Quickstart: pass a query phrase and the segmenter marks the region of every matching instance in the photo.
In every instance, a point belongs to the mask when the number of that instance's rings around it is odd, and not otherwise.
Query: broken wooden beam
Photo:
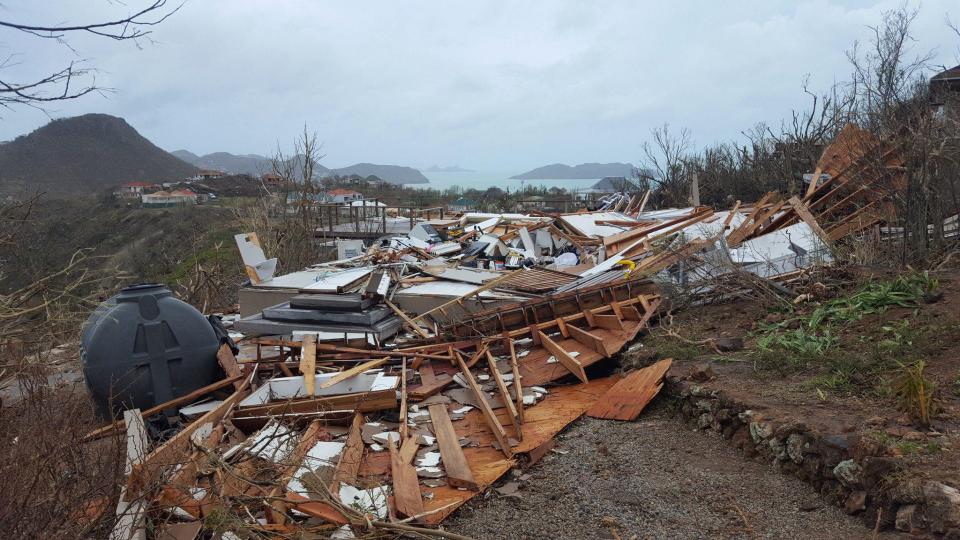
[[[473,393],[481,412],[496,440],[500,447],[502,453],[508,458],[512,458],[512,451],[504,430],[488,401],[486,395],[479,386],[473,376],[463,359],[458,355],[458,363],[461,373],[469,388]]]
[[[387,362],[391,358],[387,357],[369,361],[358,365],[344,371],[338,373],[333,376],[328,378],[315,388],[322,389],[328,388],[345,380],[380,366]]]
[[[302,340],[301,357],[299,367],[300,371],[304,378],[304,387],[307,396],[315,396],[316,356],[317,351],[316,344],[316,336],[309,334],[303,336]]]
[[[491,377],[494,381],[508,414],[508,418],[513,426],[518,440],[522,442],[522,424],[514,402],[496,365],[496,361],[489,350],[486,355]]]
[[[557,359],[559,363],[578,378],[582,383],[587,383],[588,380],[582,365],[572,356],[565,350],[541,331],[538,331],[539,338],[545,349]]]

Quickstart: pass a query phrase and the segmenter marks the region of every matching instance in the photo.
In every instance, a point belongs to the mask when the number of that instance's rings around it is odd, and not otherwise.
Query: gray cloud
[[[690,128],[698,144],[730,139],[759,120],[775,123],[806,103],[799,84],[807,73],[814,88],[825,88],[849,73],[844,52],[899,1],[722,2],[467,2],[347,2],[191,0],[175,16],[156,29],[155,42],[138,47],[82,36],[70,41],[79,54],[101,70],[97,81],[118,91],[55,106],[54,117],[99,111],[124,117],[147,137],[166,149],[268,153],[279,144],[286,148],[305,123],[324,141],[329,167],[364,161],[415,165],[456,164],[484,170],[520,170],[548,162],[636,161],[650,128],[665,122]],[[108,17],[140,5],[86,0],[5,3],[0,16],[17,21],[79,22]],[[957,64],[957,41],[943,21],[956,0],[925,0],[915,28],[917,51],[938,47],[937,63]],[[13,32],[1,31],[0,49],[21,53],[22,64],[7,70],[6,76],[29,77],[73,57],[65,47]],[[3,111],[0,137],[8,139],[42,125],[48,118],[35,110]]]

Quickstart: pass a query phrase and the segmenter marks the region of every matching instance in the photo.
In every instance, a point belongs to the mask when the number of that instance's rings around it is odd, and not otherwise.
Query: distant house
[[[279,186],[283,184],[283,177],[277,174],[271,173],[266,173],[261,176],[261,179],[264,184],[268,186]]]
[[[123,184],[114,192],[116,196],[126,199],[139,199],[144,192],[157,188],[157,185],[138,181]]]
[[[184,189],[169,191],[159,191],[152,193],[142,195],[141,200],[143,208],[160,208],[193,205],[197,204],[198,200],[198,195],[190,190]]]
[[[455,212],[466,212],[474,210],[478,207],[477,202],[471,199],[463,197],[460,197],[447,205],[448,210]]]
[[[206,180],[224,177],[226,175],[224,172],[216,170],[204,170],[202,169],[196,174],[195,179],[198,180]]]
[[[363,195],[359,192],[352,190],[341,188],[336,188],[326,192],[327,197],[334,203],[341,203],[350,202],[363,199]]]
[[[960,65],[936,74],[932,77],[929,83],[932,99],[932,104],[939,112],[943,113],[947,105],[951,105],[955,108],[960,99]]]

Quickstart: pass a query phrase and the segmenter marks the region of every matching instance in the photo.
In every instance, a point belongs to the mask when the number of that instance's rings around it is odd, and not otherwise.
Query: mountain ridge
[[[55,119],[35,130],[0,146],[0,190],[7,192],[24,192],[37,191],[65,194],[98,192],[131,181],[160,182],[181,180],[196,173],[197,168],[153,144],[122,118],[100,113],[92,113],[74,117]]]
[[[200,156],[189,151],[180,149],[171,153],[201,168],[221,170],[231,174],[247,174],[258,176],[272,171],[272,159],[255,154],[238,155],[225,152],[216,152]],[[330,169],[320,164],[314,165],[318,177],[347,176],[356,175],[361,177],[374,176],[391,183],[398,184],[415,184],[428,183],[429,181],[420,171],[412,167],[366,163],[358,163],[346,167]]]

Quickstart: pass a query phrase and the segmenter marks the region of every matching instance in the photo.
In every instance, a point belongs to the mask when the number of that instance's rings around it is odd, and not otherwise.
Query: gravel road
[[[479,539],[672,538],[784,538],[821,539],[870,538],[873,534],[858,520],[821,501],[811,487],[764,464],[746,460],[715,434],[692,430],[673,415],[661,399],[635,422],[628,423],[582,418],[557,438],[557,449],[567,454],[552,453],[526,471],[513,471],[505,478],[519,485],[518,496],[504,495],[492,489],[443,522],[445,529]]]

